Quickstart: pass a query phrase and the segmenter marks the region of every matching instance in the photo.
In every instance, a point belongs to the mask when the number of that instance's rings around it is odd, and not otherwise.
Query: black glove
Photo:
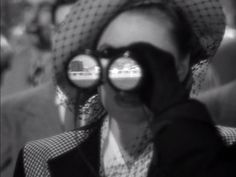
[[[142,66],[144,70],[144,77],[140,92],[141,98],[149,109],[153,112],[154,115],[158,115],[172,106],[184,101],[189,97],[184,86],[180,82],[177,73],[175,65],[174,57],[172,55],[149,44],[143,43],[138,43],[133,45],[128,48],[134,53],[135,57]]]

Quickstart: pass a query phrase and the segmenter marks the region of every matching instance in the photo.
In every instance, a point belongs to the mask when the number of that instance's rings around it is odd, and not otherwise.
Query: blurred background
[[[1,96],[7,96],[41,84],[50,80],[52,75],[52,69],[51,44],[50,40],[53,27],[61,22],[68,10],[63,10],[60,12],[55,12],[54,7],[58,0],[1,0],[1,79]],[[224,10],[227,18],[227,27],[223,42],[214,60],[210,65],[207,75],[207,79],[202,89],[203,91],[229,82],[236,79],[236,41],[236,0],[221,0],[224,6]],[[7,54],[7,57],[3,57],[3,47]]]
[[[52,75],[52,66],[51,62],[52,58],[51,53],[51,33],[54,27],[58,25],[63,19],[66,14],[69,10],[68,8],[58,9],[59,4],[65,4],[69,2],[74,2],[74,0],[1,0],[1,73],[1,96],[8,96],[39,85],[50,80]],[[4,56],[2,55],[2,51],[4,51]]]

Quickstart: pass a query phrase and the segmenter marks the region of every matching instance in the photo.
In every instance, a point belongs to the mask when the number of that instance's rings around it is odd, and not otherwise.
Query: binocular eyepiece
[[[154,82],[158,84],[160,87],[168,82],[177,82],[178,78],[176,69],[174,56],[170,53],[156,47],[150,44],[144,43],[136,43],[127,47],[119,48],[107,48],[104,50],[97,53],[90,50],[86,50],[82,52],[76,54],[71,57],[67,66],[67,75],[69,80],[72,84],[78,88],[83,89],[91,89],[96,87],[103,83],[107,83],[115,89],[119,91],[133,92],[133,93],[142,91],[144,89],[151,89]],[[108,62],[101,62],[105,60]]]
[[[114,89],[122,91],[130,91],[138,89],[140,85],[143,78],[143,70],[142,68],[136,59],[131,57],[128,51],[117,57],[113,58],[107,58],[103,57],[99,58],[92,54],[92,52],[87,50],[87,51],[81,53],[72,57],[68,64],[67,73],[68,78],[73,85],[81,89],[88,89],[96,87],[104,82],[108,82]],[[107,66],[103,66],[101,63],[101,60],[108,60]]]

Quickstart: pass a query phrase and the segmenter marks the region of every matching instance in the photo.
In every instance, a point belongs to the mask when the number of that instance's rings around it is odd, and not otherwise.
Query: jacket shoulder
[[[226,145],[228,145],[228,146],[232,145],[236,143],[236,128],[234,127],[227,127],[218,125],[217,127],[218,131],[220,134],[222,138]]]
[[[81,144],[89,135],[89,130],[73,130],[75,131],[71,131],[57,135],[52,137],[39,140],[33,141],[25,145],[23,152],[24,169],[27,176],[33,176],[39,174],[44,174],[45,176],[49,176],[48,166],[47,162],[50,160],[55,158],[63,154],[72,150]]]

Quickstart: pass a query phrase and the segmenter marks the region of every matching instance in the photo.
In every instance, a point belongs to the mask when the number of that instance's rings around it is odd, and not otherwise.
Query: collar
[[[144,125],[145,131],[143,135],[136,138],[140,138],[131,146],[134,147],[129,150],[131,154],[130,158],[125,157],[114,136],[112,132],[109,128],[109,119],[107,115],[101,129],[101,138],[100,150],[101,148],[100,157],[100,164],[101,162],[100,171],[101,176],[115,176],[118,174],[121,176],[133,175],[134,176],[147,176],[148,170],[152,159],[153,153],[153,143],[150,142],[152,138],[152,134],[149,130],[148,125]],[[141,137],[141,142],[140,140]]]
[[[51,177],[69,177],[67,176],[74,177],[80,176],[93,177],[99,177],[99,169],[100,163],[99,165],[100,140],[99,135],[100,137],[100,131],[102,119],[101,119],[96,122],[90,125],[83,128],[81,129],[85,129],[90,131],[90,133],[87,139],[83,141],[83,137],[77,137],[78,139],[78,146],[75,148],[55,158],[48,161],[49,170],[51,175]]]

